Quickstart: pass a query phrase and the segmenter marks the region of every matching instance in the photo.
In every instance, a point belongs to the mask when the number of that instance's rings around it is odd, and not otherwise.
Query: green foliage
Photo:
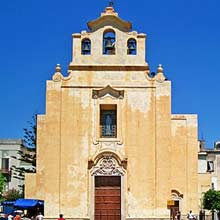
[[[6,180],[7,181],[5,176],[1,173],[0,174],[0,202],[4,201],[3,192],[6,184]]]
[[[36,149],[36,133],[37,127],[36,122],[37,118],[37,114],[36,114],[32,116],[32,120],[30,121],[28,121],[29,127],[30,128],[26,128],[22,129],[24,130],[24,138],[25,144],[30,150],[30,148],[35,149]]]
[[[0,174],[0,194],[2,195],[3,192],[6,184],[6,180],[7,181],[5,176],[1,173]]]
[[[220,212],[220,191],[216,191],[216,190],[211,189],[207,191],[204,195],[203,200],[203,204],[205,209],[210,210],[213,212],[215,210],[219,210]]]
[[[32,120],[30,121],[28,121],[28,127],[23,129],[24,130],[24,134],[23,139],[25,145],[23,149],[19,151],[18,152],[18,156],[13,158],[21,161],[21,165],[19,167],[13,166],[11,167],[13,175],[13,177],[18,179],[20,180],[24,180],[25,176],[25,173],[35,173],[36,171],[36,136],[37,126],[36,124],[37,114],[36,114],[32,116]],[[24,165],[32,165],[31,169]],[[22,185],[19,186],[23,189],[25,187]]]
[[[4,199],[7,201],[7,200],[10,201],[14,201],[20,198],[23,198],[24,197],[23,193],[22,193],[18,190],[14,189],[12,189],[8,191],[3,194]]]

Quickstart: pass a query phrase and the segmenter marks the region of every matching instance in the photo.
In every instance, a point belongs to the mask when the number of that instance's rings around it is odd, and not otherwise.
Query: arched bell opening
[[[127,45],[127,54],[130,55],[136,55],[137,53],[137,44],[135,39],[131,38],[129,40],[128,38]]]
[[[82,40],[81,43],[81,54],[84,55],[90,55],[91,53],[91,40],[87,38],[86,38]]]
[[[108,55],[114,55],[115,53],[115,48],[116,36],[114,31],[110,29],[106,30],[103,34],[103,54]]]

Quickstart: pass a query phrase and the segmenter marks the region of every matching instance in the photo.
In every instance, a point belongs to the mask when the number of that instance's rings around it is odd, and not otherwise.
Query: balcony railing
[[[3,169],[5,168],[1,169],[0,168],[0,172],[3,174],[10,174],[10,170],[8,169]]]
[[[117,136],[117,126],[115,125],[100,125],[100,134],[101,138],[116,138]]]

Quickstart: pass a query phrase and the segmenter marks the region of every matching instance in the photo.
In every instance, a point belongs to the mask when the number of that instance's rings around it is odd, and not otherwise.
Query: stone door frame
[[[179,211],[183,212],[182,211],[182,204],[183,206],[182,202],[183,198],[183,194],[180,193],[179,190],[173,189],[171,191],[171,199],[175,201],[179,201]]]
[[[120,176],[121,178],[121,220],[125,220],[125,175],[126,173],[122,163],[117,155],[113,153],[103,153],[97,157],[97,159],[92,166],[90,170],[90,220],[95,220],[95,176]]]

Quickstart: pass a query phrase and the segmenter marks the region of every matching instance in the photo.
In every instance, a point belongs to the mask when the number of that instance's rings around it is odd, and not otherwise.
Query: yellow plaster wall
[[[181,205],[182,211],[185,215],[190,209],[197,213],[198,213],[198,194],[197,196],[198,190],[197,186],[198,180],[198,176],[197,172],[198,168],[197,135],[197,115],[172,115],[172,133],[173,137],[172,146],[172,167],[171,171],[172,181],[172,189],[177,190],[183,195],[183,200],[182,198]]]
[[[171,183],[170,180],[170,160],[171,138],[171,85],[169,81],[165,81],[162,83],[157,83],[156,96],[156,127],[156,167],[156,208],[155,206],[156,211],[156,215],[161,215],[163,216],[168,215],[169,212],[166,207],[167,201],[170,196],[170,191],[169,187]]]
[[[128,189],[127,199],[127,203],[128,217],[136,218],[140,216],[140,210],[142,210],[142,216],[145,217],[150,216],[154,216],[155,198],[155,89],[153,88],[143,90],[139,89],[133,89],[127,92],[126,114],[126,123],[124,128],[125,132],[125,142],[126,154],[128,159],[127,180]]]
[[[87,178],[88,166],[88,161],[89,145],[91,145],[91,134],[90,132],[92,124],[91,123],[91,100],[89,99],[90,93],[89,89],[67,88],[62,89],[62,101],[64,104],[62,105],[61,128],[61,168],[62,176],[60,188],[61,188],[61,201],[60,208],[62,213],[64,212],[66,216],[77,216],[83,218],[88,216],[88,206],[87,202],[88,198],[87,186],[88,176]]]

